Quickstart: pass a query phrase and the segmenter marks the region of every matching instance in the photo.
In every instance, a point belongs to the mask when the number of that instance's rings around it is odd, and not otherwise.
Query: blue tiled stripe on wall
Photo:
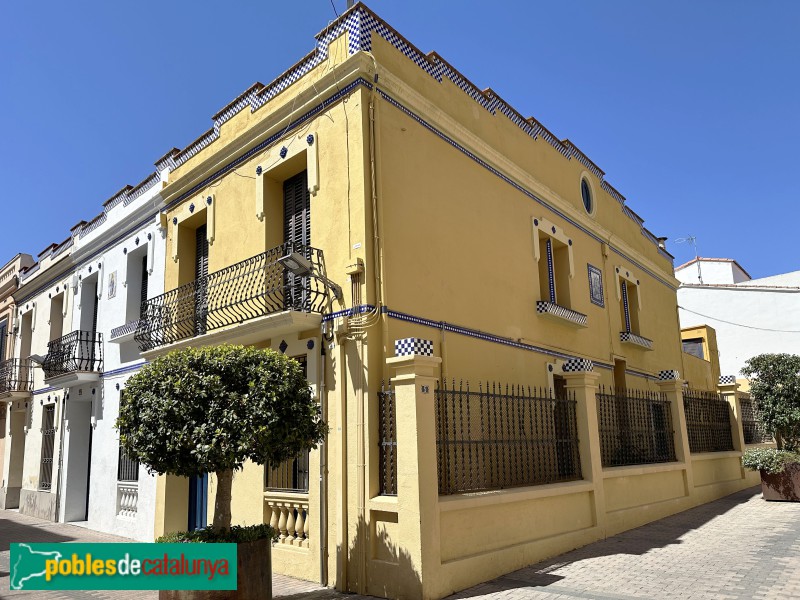
[[[170,202],[163,210],[167,210],[198,192],[217,179],[264,150],[279,140],[285,137],[288,132],[312,118],[331,105],[350,93],[359,86],[363,85],[371,90],[371,84],[363,78],[358,78],[301,116],[286,127],[275,133],[226,165]]]
[[[575,356],[533,345],[519,342],[510,338],[506,338],[474,329],[455,325],[442,321],[437,321],[382,307],[381,312],[386,314],[391,318],[397,319],[440,330],[451,332],[486,341],[567,360],[575,358]],[[364,313],[375,309],[374,305],[361,305],[359,306],[329,314],[323,317],[323,321],[330,321],[338,317]],[[626,373],[651,380],[658,380],[656,376],[643,372],[627,368]],[[592,359],[591,360],[596,367],[608,370],[613,370],[613,365]]]

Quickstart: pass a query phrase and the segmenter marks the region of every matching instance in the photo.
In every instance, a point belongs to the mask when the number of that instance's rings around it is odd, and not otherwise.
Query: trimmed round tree
[[[245,461],[275,466],[303,451],[318,447],[327,430],[299,362],[273,350],[231,345],[176,350],[156,359],[128,380],[116,424],[120,434],[120,444],[128,456],[146,466],[151,472],[189,477],[214,472],[217,479],[213,527],[228,530],[231,523],[231,490],[234,471],[241,469]]]
[[[800,355],[785,354],[761,354],[747,360],[741,372],[750,380],[750,391],[758,410],[758,417],[768,432],[774,436],[778,448],[796,452],[800,449]]]

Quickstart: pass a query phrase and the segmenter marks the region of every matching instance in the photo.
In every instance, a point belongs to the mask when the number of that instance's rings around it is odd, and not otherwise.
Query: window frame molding
[[[306,167],[309,193],[311,197],[315,197],[320,188],[319,175],[319,155],[318,151],[319,139],[317,131],[302,132],[295,136],[287,143],[273,146],[260,160],[256,171],[256,184],[255,211],[257,219],[263,222],[266,214],[265,205],[265,191],[264,178],[271,178],[270,175],[284,163],[301,154],[306,153]],[[262,168],[262,164],[269,165]]]
[[[215,238],[215,213],[217,201],[215,193],[200,193],[195,198],[185,201],[173,214],[172,219],[169,225],[172,229],[172,245],[171,252],[172,258],[175,263],[179,263],[179,233],[181,225],[190,218],[195,217],[205,212],[206,236],[209,246],[212,246]]]

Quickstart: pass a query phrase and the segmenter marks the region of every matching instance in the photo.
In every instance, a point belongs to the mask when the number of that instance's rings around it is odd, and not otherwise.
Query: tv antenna
[[[698,280],[701,285],[703,282],[701,268],[701,264],[698,253],[697,248],[696,240],[697,240],[696,236],[690,234],[683,238],[678,238],[673,241],[676,243],[687,243],[691,244],[694,250],[698,273]]]

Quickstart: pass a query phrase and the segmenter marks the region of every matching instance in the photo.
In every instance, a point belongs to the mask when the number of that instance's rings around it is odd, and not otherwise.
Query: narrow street
[[[702,506],[624,533],[514,572],[456,594],[451,599],[575,599],[686,598],[709,599],[800,598],[800,505],[789,503],[764,502],[758,488],[751,488]],[[31,600],[72,599],[110,599],[155,600],[158,592],[9,592],[9,543],[21,541],[38,542],[117,542],[126,540],[71,525],[57,524],[19,515],[16,511],[0,511],[0,597]],[[310,600],[346,598],[358,600],[359,596],[339,593],[313,584],[277,575],[273,577],[274,597]]]

